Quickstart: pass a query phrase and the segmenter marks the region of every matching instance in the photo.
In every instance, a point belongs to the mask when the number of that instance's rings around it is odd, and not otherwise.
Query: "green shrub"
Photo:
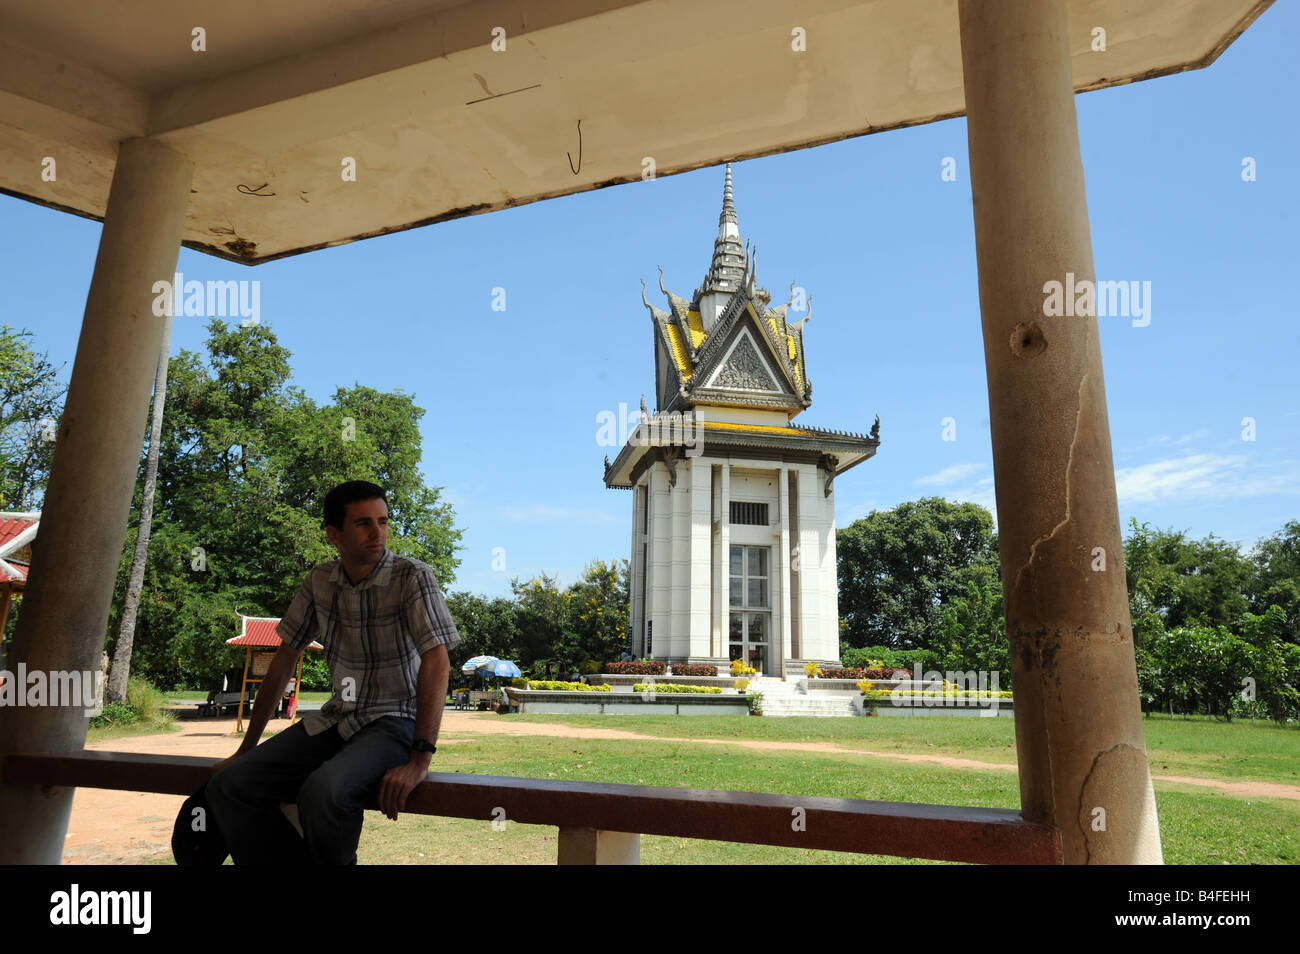
[[[133,675],[128,678],[126,703],[133,711],[138,721],[154,721],[167,701],[166,695],[152,686],[144,676]]]
[[[941,669],[939,654],[927,649],[900,650],[892,647],[872,646],[861,648],[851,648],[841,644],[841,657],[844,668],[875,668],[868,665],[874,663],[887,668],[900,668],[912,672],[915,663],[920,663],[922,671]]]
[[[127,726],[136,724],[139,720],[135,712],[127,702],[119,701],[107,704],[99,715],[91,717],[89,725],[95,728],[104,728],[110,726]]]
[[[302,690],[307,691],[332,691],[332,686],[331,674],[324,652],[307,652],[303,658],[302,679]]]
[[[168,701],[166,695],[156,688],[142,675],[131,675],[128,680],[125,700],[107,704],[101,713],[90,719],[90,727],[105,728],[111,726],[126,726],[163,721],[168,721],[172,718],[161,711]]]

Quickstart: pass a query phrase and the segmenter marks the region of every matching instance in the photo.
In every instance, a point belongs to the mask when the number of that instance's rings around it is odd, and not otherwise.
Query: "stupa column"
[[[1074,100],[1065,0],[959,0],[960,28],[1006,619],[1014,675],[1017,749],[1023,816],[1061,829],[1066,863],[1161,863],[1159,831],[1143,735],[1097,323],[1094,317],[1045,317],[1045,282],[1095,278]]]
[[[60,420],[39,535],[33,545],[30,575],[10,654],[10,669],[23,662],[29,672],[99,672],[109,612],[137,477],[151,391],[159,358],[165,320],[153,314],[154,283],[173,281],[193,170],[192,161],[155,140],[135,139],[120,144],[65,407]],[[60,864],[74,789],[0,785],[0,864]],[[0,707],[0,753],[78,751],[83,749],[88,723],[84,705]]]
[[[775,657],[772,672],[782,678],[786,675],[785,661],[790,652],[792,620],[790,590],[791,584],[790,561],[790,526],[789,468],[783,464],[778,470],[777,479],[779,522],[777,556],[772,569],[773,583],[779,581],[779,615],[775,616],[780,621],[772,648]]]
[[[718,652],[719,656],[729,660],[730,652],[730,477],[731,464],[729,459],[724,458],[721,465],[720,526],[721,569],[722,577],[720,600],[720,642]]]

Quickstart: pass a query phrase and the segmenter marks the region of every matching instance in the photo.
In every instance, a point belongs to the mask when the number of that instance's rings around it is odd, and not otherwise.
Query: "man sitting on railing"
[[[236,863],[282,864],[287,861],[355,864],[365,802],[377,793],[380,810],[395,820],[408,795],[426,776],[440,725],[449,672],[448,651],[461,641],[431,569],[425,564],[387,551],[388,510],[383,488],[362,480],[333,487],[324,500],[326,535],[339,552],[339,560],[317,566],[310,573],[276,629],[282,643],[260,688],[247,733],[236,754],[218,764],[207,788],[207,800],[215,822]],[[322,708],[259,746],[258,739],[293,670],[297,657],[315,638],[324,645],[335,694]],[[279,808],[284,802],[297,802],[302,838]]]

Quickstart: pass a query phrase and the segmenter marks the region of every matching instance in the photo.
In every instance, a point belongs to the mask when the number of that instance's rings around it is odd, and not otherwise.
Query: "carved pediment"
[[[748,329],[744,329],[736,338],[731,348],[705,386],[711,388],[750,390],[781,393],[785,390],[777,384],[777,377],[761,354]]]

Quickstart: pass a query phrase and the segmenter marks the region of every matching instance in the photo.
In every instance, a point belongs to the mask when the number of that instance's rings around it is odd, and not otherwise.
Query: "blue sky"
[[[656,265],[663,265],[669,289],[688,298],[709,266],[724,175],[719,166],[454,221],[246,269],[182,249],[178,266],[188,280],[260,279],[262,319],[293,354],[294,382],[319,402],[352,383],[408,391],[425,408],[423,473],[455,506],[465,545],[453,589],[505,595],[511,577],[547,572],[572,582],[590,559],[628,557],[631,495],[604,489],[597,414],[653,399],[651,326],[640,297],[643,278],[659,307]],[[1300,9],[1278,3],[1209,68],[1076,97],[1097,278],[1152,282],[1150,324],[1101,318],[1101,337],[1121,515],[1251,545],[1300,515],[1300,324],[1297,313],[1297,57]],[[882,417],[879,454],[836,481],[837,525],[924,495],[995,505],[964,119],[958,119],[735,164],[733,174],[741,234],[758,247],[758,280],[781,302],[795,278],[815,299],[804,339],[815,401],[798,422],[860,432]],[[0,195],[0,322],[34,331],[35,345],[70,374],[100,232],[97,224]],[[203,351],[204,319],[177,318],[171,350]],[[944,157],[956,159],[956,182],[940,180]],[[1243,158],[1255,159],[1256,181],[1242,181]],[[1243,418],[1255,420],[1255,441],[1243,440]],[[491,309],[497,287],[506,292],[505,311]],[[956,440],[943,440],[945,417],[954,419]],[[497,547],[504,549],[505,571],[491,567]],[[601,162],[589,147],[583,163]]]

